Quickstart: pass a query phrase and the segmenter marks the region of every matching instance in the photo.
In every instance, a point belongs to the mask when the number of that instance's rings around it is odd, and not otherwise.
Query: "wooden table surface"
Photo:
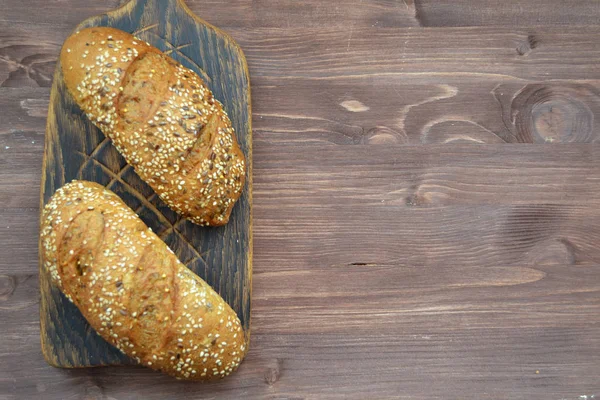
[[[51,79],[62,41],[79,21],[120,5],[120,0],[0,0],[0,244],[0,399],[98,399],[283,398],[527,399],[586,400],[600,397],[600,151],[595,143],[600,140],[600,2],[593,0],[365,0],[187,0],[192,11],[231,33],[246,52],[252,80],[254,143],[254,259],[251,351],[236,375],[213,385],[181,383],[148,370],[134,367],[62,370],[46,365],[40,351],[37,241],[39,189],[45,125]]]

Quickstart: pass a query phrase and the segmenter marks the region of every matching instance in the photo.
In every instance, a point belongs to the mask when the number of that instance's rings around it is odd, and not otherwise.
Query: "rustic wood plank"
[[[28,26],[15,25],[7,21],[0,19],[0,87],[11,87],[42,86],[47,87],[51,86],[52,75],[62,42],[73,28],[61,32],[54,29],[50,26],[38,25],[33,30]]]
[[[127,0],[106,0],[94,2],[87,2],[84,0],[71,0],[68,2],[45,2],[42,0],[32,0],[31,2],[25,3],[17,1],[12,1],[4,7],[2,15],[0,17],[0,21],[7,23],[16,28],[25,27],[41,27],[42,25],[56,27],[63,27],[64,39],[71,30],[83,20],[90,17],[106,12],[117,7],[121,4],[127,2]]]
[[[596,79],[598,70],[597,61],[600,49],[596,41],[589,38],[600,35],[600,27],[587,27],[583,35],[581,28],[564,27],[560,28],[541,27],[528,29],[486,28],[427,28],[421,29],[399,28],[372,29],[368,28],[355,29],[352,34],[344,30],[323,28],[310,35],[306,35],[304,30],[261,29],[233,31],[248,58],[252,76],[307,77],[323,81],[359,76],[403,76],[407,79],[414,79],[423,76],[444,74],[447,78],[455,74],[462,76],[480,76],[495,75],[498,80],[508,77],[524,79]]]
[[[277,260],[265,259],[255,277],[256,286],[253,333],[254,343],[247,360],[231,379],[209,386],[181,384],[148,370],[133,367],[66,371],[45,366],[39,356],[36,289],[38,283],[33,275],[0,275],[0,314],[5,324],[0,346],[11,351],[0,354],[0,393],[7,393],[7,399],[26,398],[54,399],[99,394],[121,399],[139,397],[180,399],[195,395],[208,395],[220,398],[298,398],[327,397],[396,396],[399,390],[408,398],[423,399],[452,397],[453,393],[463,398],[506,398],[506,393],[517,399],[541,397],[549,393],[562,398],[598,393],[597,377],[600,372],[600,344],[593,321],[599,310],[599,265],[574,270],[568,265],[554,264],[496,269],[447,265],[439,269],[365,266],[346,266],[342,275],[337,268],[313,266],[297,271],[281,271]]]
[[[387,145],[391,144],[498,143],[541,143],[598,142],[600,134],[596,121],[600,118],[599,80],[579,80],[559,81],[549,80],[531,81],[508,77],[485,76],[427,75],[411,78],[401,74],[397,76],[366,76],[324,80],[270,77],[256,78],[255,112],[257,141],[273,143],[319,143]]]
[[[600,215],[597,210],[599,158],[595,147],[574,144],[563,146],[454,145],[450,146],[327,146],[263,146],[255,151],[256,239],[253,345],[249,358],[231,381],[210,387],[211,395],[228,398],[245,396],[261,398],[368,395],[377,397],[392,396],[400,390],[412,398],[446,398],[450,392],[468,399],[486,396],[501,399],[509,390],[517,398],[543,397],[547,392],[564,397],[597,393],[600,350],[595,321],[600,309],[598,230]],[[32,355],[18,369],[9,371],[20,394],[50,398],[98,392],[117,398],[171,396],[175,398],[208,393],[198,386],[179,386],[151,372],[135,369],[110,369],[64,373],[41,367]],[[21,318],[29,314],[27,326],[35,327],[36,314],[11,311],[25,309],[31,301],[26,282],[22,298],[16,289],[5,317],[8,347],[37,353],[37,341],[26,335],[28,345],[18,344]],[[67,388],[49,384],[57,375],[70,382]],[[37,371],[32,381],[16,378],[25,370]],[[356,372],[357,359],[368,372]]]
[[[325,30],[307,37],[298,30],[257,30],[250,33],[238,32],[249,58],[256,93],[254,97],[257,141],[265,140],[271,143],[306,142],[345,144],[444,143],[459,141],[478,143],[539,143],[594,142],[598,140],[597,121],[600,117],[600,104],[598,100],[599,44],[600,30],[554,29],[515,32],[504,29],[426,29],[418,33],[407,29],[359,30],[356,38],[349,39],[344,32]],[[59,51],[57,46],[26,46],[11,56],[11,63],[0,64],[0,77],[4,76],[4,84],[26,86],[46,85],[35,65],[29,65],[29,75],[16,73],[15,66],[26,64],[23,60]],[[24,103],[20,112],[10,95],[27,101],[20,92],[10,92],[4,102],[12,111],[6,118],[19,124],[22,113],[41,112],[44,102],[38,99]],[[297,56],[311,53],[310,58]]]
[[[418,74],[396,74],[380,76],[376,74],[353,75],[330,79],[314,77],[258,76],[254,78],[256,92],[254,98],[256,122],[256,140],[274,143],[305,142],[346,144],[441,143],[464,141],[476,143],[539,143],[594,142],[598,140],[598,126],[594,123],[600,116],[600,103],[598,99],[598,81],[593,77],[597,67],[591,57],[577,79],[564,80],[546,79],[523,79],[515,76],[477,73],[433,72]],[[26,125],[29,114],[41,115],[46,104],[43,99],[33,99],[24,92],[1,89],[6,94],[2,102],[10,111],[2,120],[18,125],[22,131],[35,129]],[[554,67],[560,61],[549,61]]]
[[[600,103],[597,96],[599,80],[537,81],[506,80],[502,83],[495,79],[457,77],[441,79],[433,77],[407,81],[401,78],[352,78],[323,82],[305,78],[285,79],[267,77],[256,79],[254,102],[255,118],[255,140],[259,143],[319,143],[383,145],[408,143],[412,144],[455,143],[536,143],[597,142],[599,134],[597,121],[600,117]],[[0,151],[7,150],[7,157],[18,151],[40,151],[36,146],[41,143],[48,90],[0,88],[2,95],[0,102],[7,111],[0,118]],[[14,171],[20,175],[29,174],[34,166],[30,164],[21,164]],[[31,145],[17,149],[18,143]],[[12,162],[21,162],[24,156],[20,156]],[[24,202],[32,202],[31,197],[25,196]],[[11,174],[10,170],[2,170],[0,174]],[[285,96],[290,91],[294,93],[293,97]]]
[[[520,259],[532,262],[541,257],[584,265],[600,263],[600,253],[595,244],[600,232],[594,224],[600,212],[594,201],[600,197],[600,155],[597,149],[584,144],[532,147],[528,146],[456,144],[452,146],[330,146],[264,145],[255,152],[256,183],[255,192],[259,199],[254,215],[261,221],[254,229],[262,243],[275,243],[283,257],[281,268],[292,269],[318,263],[341,266],[355,262],[388,264],[392,259],[396,264],[440,266],[449,260],[465,266],[512,265]],[[16,260],[26,255],[26,260],[35,260],[36,244],[29,239],[37,233],[37,219],[32,211],[15,208],[3,208],[7,224],[17,222],[10,229],[0,230],[0,240],[15,244],[7,249],[9,255],[0,262],[0,272],[11,272]],[[23,272],[35,273],[34,264],[22,264]],[[384,241],[377,232],[387,232]],[[6,192],[4,183],[0,182],[1,191]],[[256,255],[261,256],[261,248],[257,246]]]
[[[317,34],[308,36],[297,30],[273,34],[273,30],[242,32],[237,36],[246,50],[257,90],[255,113],[257,120],[257,140],[267,138],[275,142],[331,142],[339,144],[375,143],[441,143],[459,140],[480,143],[516,142],[527,143],[594,142],[599,134],[593,122],[598,115],[597,85],[599,46],[587,37],[600,34],[596,28],[588,28],[584,36],[579,29],[541,29],[525,31],[501,29],[418,29],[357,29],[352,37],[340,30],[320,30]],[[269,125],[268,129],[261,128],[264,121]]]
[[[36,274],[35,267],[39,262],[38,253],[37,238],[39,234],[39,208],[33,208],[21,209],[17,208],[7,209],[0,209],[1,222],[0,229],[0,240],[5,247],[6,255],[0,262],[0,273],[14,273],[17,268],[19,272],[30,275]]]
[[[415,27],[419,26],[434,27],[461,26],[524,27],[550,25],[567,26],[597,25],[600,14],[600,7],[595,0],[533,0],[526,3],[516,0],[495,1],[485,0],[474,2],[467,0],[374,0],[370,1],[350,0],[343,4],[313,0],[299,2],[292,0],[237,0],[228,2],[211,0],[186,0],[193,12],[211,23],[227,29],[236,28],[254,29],[259,28],[321,28],[325,26],[345,28],[380,27]],[[100,2],[87,2],[83,0],[70,0],[67,7],[63,2],[45,2],[41,0],[34,0],[26,2],[13,2],[4,10],[1,20],[16,25],[25,23],[38,25],[43,24],[62,28],[66,37],[68,29],[88,17],[113,9],[126,2],[125,0],[107,0]],[[33,14],[31,10],[44,10]]]
[[[414,0],[416,4],[417,18],[422,26],[434,26],[438,27],[455,26],[499,26],[524,27],[545,25],[558,26],[573,25],[571,26],[597,25],[600,14],[600,4],[594,0],[531,0],[524,2],[517,0],[504,0],[500,2],[492,0],[480,0],[475,2],[468,0]]]
[[[49,88],[42,88],[26,87],[24,88],[0,88],[0,184],[2,188],[0,192],[0,204],[5,208],[39,208],[39,188],[41,175],[40,170],[44,144],[44,137],[49,95]]]
[[[541,27],[528,29],[484,28],[446,28],[430,29],[386,28],[382,29],[356,28],[352,34],[338,29],[322,28],[307,36],[305,29],[229,29],[231,33],[244,49],[253,77],[309,78],[321,81],[374,76],[418,81],[430,77],[444,78],[459,77],[487,77],[496,79],[500,82],[506,79],[547,80],[574,79],[585,80],[597,78],[600,49],[597,38],[600,34],[600,27],[587,27],[584,32],[579,28],[553,28]],[[55,35],[55,39],[26,44],[36,40],[33,33],[11,32],[10,26],[1,24],[0,31],[7,43],[25,42],[25,45],[8,45],[5,49],[4,62],[0,63],[0,79],[5,87],[11,83],[10,73],[27,59],[53,54],[53,60],[57,59],[62,36]],[[27,82],[19,81],[21,86],[49,86],[49,81],[33,77]],[[54,35],[46,27],[40,34]]]
[[[47,204],[56,190],[74,179],[94,181],[115,192],[168,245],[184,264],[211,285],[234,310],[240,319],[247,343],[249,341],[252,258],[251,198],[252,182],[252,157],[250,85],[246,63],[242,51],[230,37],[191,14],[181,0],[133,0],[125,6],[115,11],[88,19],[79,25],[78,29],[95,26],[110,26],[129,32],[133,32],[204,78],[208,86],[230,116],[241,149],[246,157],[247,177],[243,193],[233,209],[228,225],[217,228],[203,228],[180,217],[157,197],[153,190],[144,183],[97,127],[92,124],[67,90],[59,63],[56,68],[49,104],[41,182],[41,206]],[[51,281],[50,275],[40,259],[40,281],[41,299],[40,308],[42,351],[47,361],[54,366],[70,368],[133,363],[129,358],[107,343],[93,330],[79,311],[59,290]]]
[[[227,2],[211,0],[185,0],[191,11],[205,20],[224,29],[237,28],[251,29],[268,27],[285,28],[320,28],[324,26],[349,27],[415,27],[420,24],[415,17],[415,9],[413,0],[373,0],[369,1],[353,0],[346,1],[343,5],[335,2],[327,2],[319,0],[307,0],[300,2],[292,0],[236,0]],[[99,14],[115,8],[120,4],[124,4],[127,0],[107,0],[90,3],[84,0],[69,0],[68,7],[62,2],[46,2],[42,0],[32,0],[26,3],[13,2],[3,13],[1,20],[6,21],[16,25],[20,23],[35,24],[45,24],[64,29],[71,29],[85,18]],[[33,13],[28,11],[33,9],[45,11]]]
[[[292,0],[238,0],[230,2],[195,0],[188,0],[187,3],[192,11],[203,18],[225,29],[240,28],[250,29],[261,28],[301,28],[309,30],[318,30],[325,26],[346,29],[364,27],[416,27],[420,24],[415,15],[415,8],[413,0],[372,0],[368,1],[356,0],[349,0],[342,3],[315,0],[307,0],[300,2]]]

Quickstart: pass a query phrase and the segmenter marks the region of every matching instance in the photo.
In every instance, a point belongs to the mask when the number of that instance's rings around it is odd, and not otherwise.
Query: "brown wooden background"
[[[40,351],[38,303],[37,248],[39,185],[50,81],[62,42],[77,22],[120,5],[119,0],[0,0],[0,297],[0,399],[118,399],[259,398],[553,399],[584,400],[600,397],[600,151],[594,143],[600,139],[600,3],[594,0],[471,1],[467,0],[187,0],[193,12],[234,35],[247,55],[252,80],[254,144],[254,273],[251,352],[236,376],[213,385],[184,384],[137,367],[61,370],[46,366]]]

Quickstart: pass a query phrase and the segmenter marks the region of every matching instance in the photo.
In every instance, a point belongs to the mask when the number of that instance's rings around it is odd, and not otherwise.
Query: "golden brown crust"
[[[113,28],[98,27],[84,29],[67,38],[61,52],[61,63],[66,86],[89,118],[112,140],[115,146],[135,169],[139,176],[149,184],[166,204],[193,222],[202,225],[222,225],[227,223],[233,206],[241,194],[245,180],[246,167],[244,156],[237,142],[231,123],[220,102],[214,99],[211,92],[199,76],[146,43],[125,32]]]
[[[226,376],[236,369],[246,353],[244,334],[238,317],[225,301],[205,282],[186,268],[173,253],[137,216],[118,196],[96,183],[75,180],[58,190],[44,209],[41,228],[42,258],[44,267],[61,290],[80,310],[89,323],[103,338],[143,365],[165,372],[179,379],[208,380]]]

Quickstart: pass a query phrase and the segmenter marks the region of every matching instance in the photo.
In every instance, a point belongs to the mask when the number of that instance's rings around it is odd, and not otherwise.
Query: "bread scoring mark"
[[[211,83],[212,81],[210,77],[204,70],[201,66],[200,66],[192,59],[182,52],[180,50],[190,46],[192,43],[188,43],[180,45],[175,45],[157,33],[150,29],[156,26],[152,26],[151,28],[141,31],[140,33],[144,32],[152,35],[155,39],[160,40],[164,47],[170,48],[162,53],[168,55],[174,53],[184,59],[189,63],[195,67],[195,72],[199,74],[204,81]],[[138,36],[138,33],[134,33],[133,36]]]
[[[92,62],[83,62],[79,67],[85,71],[85,77],[77,84],[76,97],[88,116],[113,142],[116,148],[169,207],[199,225],[222,225],[227,222],[233,206],[241,194],[245,183],[246,166],[244,157],[240,150],[230,121],[221,104],[194,72],[180,65],[139,39],[120,38],[119,34],[109,35],[112,30],[96,28],[92,32],[81,57],[86,58],[88,54],[97,54]],[[197,161],[190,166],[185,160],[192,154]],[[136,100],[136,92],[144,92]],[[204,139],[207,133],[211,134],[209,140]],[[152,77],[162,72],[162,76]]]

